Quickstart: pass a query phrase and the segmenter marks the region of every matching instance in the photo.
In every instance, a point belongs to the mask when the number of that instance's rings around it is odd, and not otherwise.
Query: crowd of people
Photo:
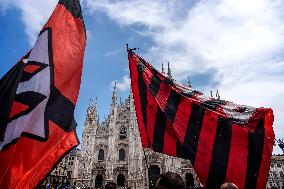
[[[183,179],[179,174],[171,172],[166,172],[160,176],[155,185],[155,189],[203,189],[203,187],[199,187],[195,188],[189,187],[191,188],[186,187],[185,183]],[[116,183],[112,182],[110,182],[100,189],[131,189],[131,187],[121,187],[116,185]],[[66,189],[73,188],[67,185],[59,187],[51,185],[47,186],[42,185],[39,189]],[[235,184],[228,182],[226,182],[220,186],[220,189],[238,189],[238,188]],[[78,189],[80,188],[75,188],[74,186],[74,189]],[[86,189],[90,189],[92,188],[88,188]]]

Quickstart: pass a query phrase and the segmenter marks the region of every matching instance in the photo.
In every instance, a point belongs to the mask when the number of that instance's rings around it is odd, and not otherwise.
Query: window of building
[[[104,150],[102,149],[100,149],[98,155],[98,160],[104,160]]]
[[[103,185],[103,176],[101,175],[97,175],[95,179],[95,187],[98,188],[102,187]]]
[[[124,187],[125,185],[125,176],[123,174],[119,174],[117,178],[117,186],[121,186]]]
[[[127,138],[127,132],[125,127],[123,125],[120,130],[120,132],[119,136],[120,140],[123,140]]]
[[[161,170],[160,172],[160,169],[158,165],[151,165],[149,169],[148,170],[149,187],[150,189],[154,189],[155,188],[155,184],[159,178]]]
[[[282,171],[280,171],[280,177],[283,178],[284,178],[284,175]]]
[[[119,151],[119,159],[120,161],[124,161],[125,159],[125,151],[122,147]]]

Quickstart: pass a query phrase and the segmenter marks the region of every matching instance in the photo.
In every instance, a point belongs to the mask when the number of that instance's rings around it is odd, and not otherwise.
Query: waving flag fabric
[[[18,62],[0,81],[0,188],[35,188],[40,181],[50,172],[56,163],[63,155],[79,144],[75,130],[75,122],[73,116],[75,106],[79,92],[86,39],[85,29],[82,15],[79,0],[60,0],[49,20],[45,25],[41,31],[33,49]]]
[[[130,50],[128,50],[128,55],[131,77],[131,81],[138,123],[143,147],[152,149],[157,152],[190,160],[202,184],[211,189],[219,189],[221,184],[227,181],[233,182],[241,189],[258,189],[265,188],[267,181],[274,140],[274,134],[272,126],[273,122],[273,113],[271,109],[248,107],[221,100],[206,97],[202,93],[193,90],[189,87],[179,84],[156,70],[148,63]]]

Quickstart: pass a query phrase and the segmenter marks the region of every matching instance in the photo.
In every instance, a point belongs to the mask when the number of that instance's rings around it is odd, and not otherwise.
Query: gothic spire
[[[220,99],[220,97],[218,89],[216,93],[216,97],[219,101]]]
[[[167,73],[168,77],[172,78],[170,66],[170,63],[168,61],[168,72]]]
[[[162,73],[165,74],[165,72],[163,62],[162,63]]]
[[[114,81],[114,88],[112,98],[112,106],[116,106],[117,98],[117,83],[118,82]]]
[[[94,107],[94,112],[95,110],[94,114],[95,112],[95,118],[98,118],[98,97],[96,97]],[[97,123],[99,123],[98,121]]]
[[[192,88],[192,86],[191,81],[189,75],[188,77],[188,87]]]
[[[97,116],[97,123],[100,124],[100,122],[99,113]]]
[[[94,125],[92,124],[95,124],[96,120],[97,111],[92,99],[90,99],[88,108],[87,109],[87,114],[84,126],[84,132],[89,132],[90,128],[92,131],[91,127],[92,129]]]
[[[95,102],[95,106],[97,109],[98,97],[96,97]]]
[[[117,107],[117,83],[118,82],[114,81],[114,88],[113,92],[111,105],[110,110],[110,116],[114,115],[116,111]]]

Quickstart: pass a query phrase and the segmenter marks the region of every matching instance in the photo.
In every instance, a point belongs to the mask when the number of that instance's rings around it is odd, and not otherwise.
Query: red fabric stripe
[[[187,125],[189,118],[192,106],[189,99],[182,97],[176,113],[175,120],[173,124],[173,127],[181,145],[183,145],[185,136],[186,134],[187,129]]]
[[[153,144],[153,138],[155,122],[156,118],[157,106],[156,102],[154,98],[149,90],[147,90],[147,97],[148,101],[147,108],[147,131],[148,137],[149,139],[151,144]]]
[[[54,73],[54,84],[57,89],[67,98],[74,104],[76,104],[79,92],[81,80],[83,61],[84,55],[84,51],[86,44],[86,38],[84,25],[81,19],[77,18],[74,18],[72,14],[62,5],[58,4],[55,9],[48,22],[44,27],[45,28],[52,27],[52,43],[53,51]]]
[[[164,82],[163,81],[160,85],[160,87],[159,91],[156,96],[156,100],[158,104],[159,102],[159,105],[162,111],[164,111],[167,103],[168,98],[170,94],[171,89],[170,86],[169,86]]]
[[[32,73],[39,69],[41,67],[37,65],[26,65],[24,69],[25,72]]]
[[[272,109],[268,109],[268,110],[265,114],[264,123],[265,135],[263,148],[262,159],[260,167],[260,169],[257,181],[257,187],[255,188],[265,188],[266,186],[269,174],[270,164],[273,147],[275,137],[272,125],[273,125],[273,122],[274,118]]]
[[[136,64],[137,66],[137,60],[136,62],[130,54],[129,53],[128,60],[129,58],[129,63],[131,78],[131,82],[132,90],[134,98],[134,101],[136,113],[141,138],[142,146],[146,148],[148,148],[149,147],[147,134],[145,128],[143,121],[141,109],[140,110],[141,105],[139,93],[138,86],[138,74]]]
[[[205,110],[201,131],[199,139],[199,143],[196,155],[194,167],[199,178],[201,183],[205,185],[207,181],[207,176],[208,176],[212,158],[212,153],[215,137],[217,127],[218,119],[218,115],[214,112],[207,110]]]
[[[17,114],[18,114],[28,109],[30,107],[26,105],[18,102],[17,101],[13,101],[12,108],[10,113],[9,118],[11,118]]]
[[[247,162],[248,152],[248,132],[247,128],[241,127],[233,123],[232,128],[232,136],[230,152],[227,170],[226,175],[226,181],[235,183],[238,187],[240,189],[244,189],[245,185],[246,177]]]
[[[164,153],[171,156],[176,156],[176,148],[177,136],[173,133],[176,133],[172,130],[174,129],[171,123],[168,120],[166,127],[166,129],[164,137],[164,144],[163,153]]]

